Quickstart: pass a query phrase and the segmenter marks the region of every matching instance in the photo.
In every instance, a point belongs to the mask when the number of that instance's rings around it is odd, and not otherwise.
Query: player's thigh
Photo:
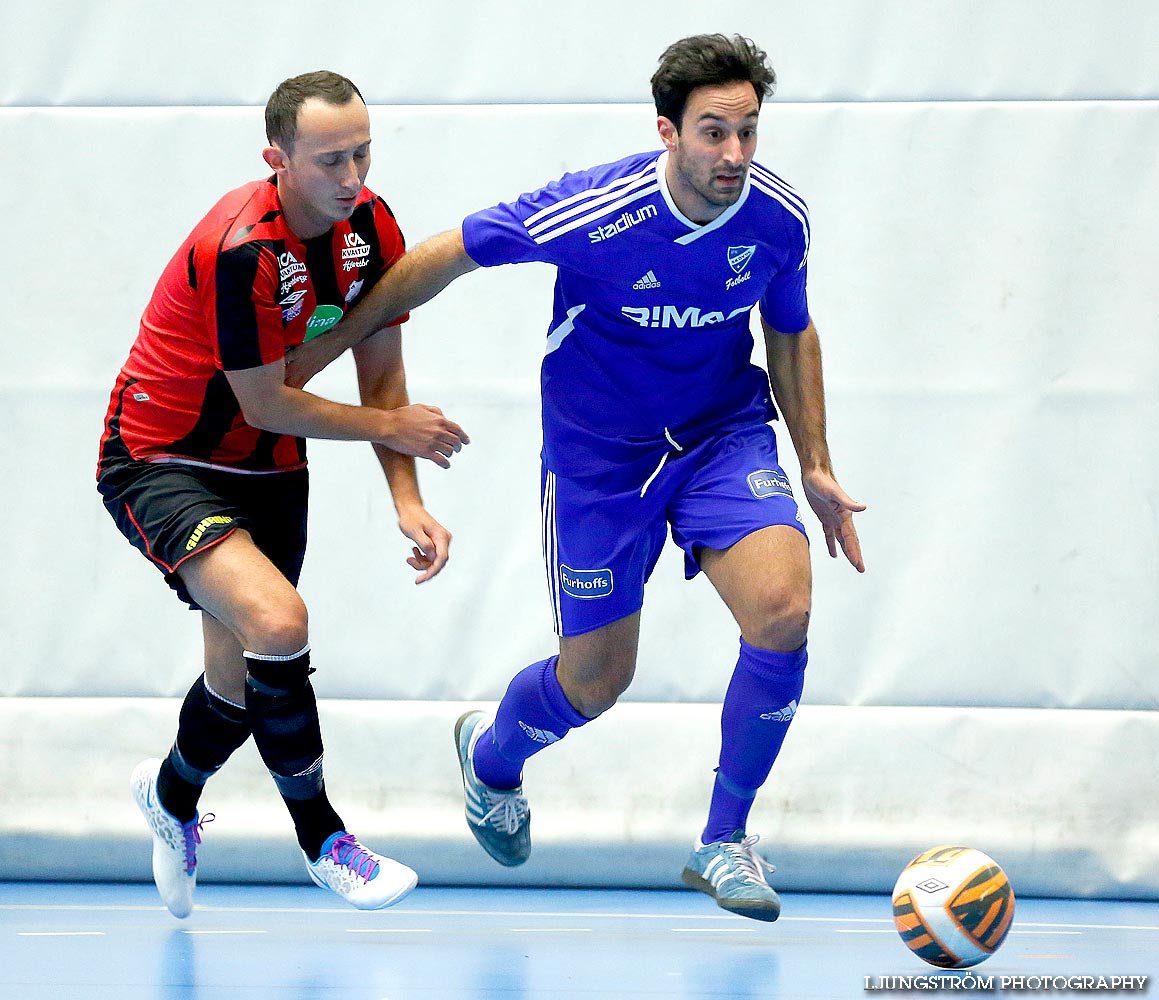
[[[569,480],[545,470],[543,477],[543,552],[556,634],[562,637],[578,637],[605,628],[637,614],[642,607],[644,586],[656,563],[665,541],[666,525],[663,506],[651,496],[639,497],[639,490],[604,489],[598,484]]]
[[[763,647],[777,648],[799,634],[802,642],[808,619],[811,583],[808,543],[792,488],[779,463],[774,432],[766,425],[755,425],[718,439],[684,460],[697,463],[668,506],[673,538],[685,553],[686,575],[690,578],[703,569],[736,618],[747,641]]]
[[[277,655],[285,655],[299,651],[307,642],[307,617],[304,603],[294,587],[282,572],[254,543],[248,531],[239,529],[207,550],[182,564],[178,571],[188,591],[197,604],[230,630],[247,650]]]
[[[786,525],[773,525],[754,531],[725,550],[705,549],[700,552],[700,565],[736,620],[746,641],[763,648],[797,648],[805,639],[811,607],[811,566],[807,541],[800,532]]]

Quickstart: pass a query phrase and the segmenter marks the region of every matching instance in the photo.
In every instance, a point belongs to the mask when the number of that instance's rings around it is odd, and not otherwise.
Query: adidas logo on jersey
[[[661,287],[661,283],[651,269],[632,286],[634,290],[641,290],[652,289]]]
[[[799,706],[795,699],[782,709],[763,714],[759,717],[764,720],[789,723],[794,717]]]

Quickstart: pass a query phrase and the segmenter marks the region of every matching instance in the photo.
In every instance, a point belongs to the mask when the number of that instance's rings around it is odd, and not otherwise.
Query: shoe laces
[[[363,881],[371,881],[378,872],[379,864],[375,855],[358,842],[353,834],[345,834],[334,841],[329,852],[331,859],[337,864],[348,869]]]
[[[184,843],[185,863],[186,874],[192,873],[196,867],[196,847],[201,844],[201,834],[205,824],[212,822],[216,818],[214,813],[208,813],[203,816],[182,824],[182,830]]]
[[[759,839],[759,835],[749,835],[739,842],[724,842],[722,848],[728,856],[732,866],[736,871],[739,877],[747,881],[754,881],[764,885],[768,884],[766,874],[775,872],[775,866],[753,850]]]
[[[485,787],[482,791],[484,802],[489,808],[479,820],[477,825],[482,826],[489,823],[495,829],[508,835],[514,835],[528,815],[528,803],[526,798],[514,791],[498,790]]]

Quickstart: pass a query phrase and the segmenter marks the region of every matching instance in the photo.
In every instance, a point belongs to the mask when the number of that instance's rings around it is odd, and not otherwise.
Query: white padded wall
[[[929,4],[900,0],[809,0],[756,4],[730,11],[696,2],[589,0],[580,7],[526,0],[430,0],[422,5],[393,0],[333,11],[310,0],[204,0],[193,9],[161,5],[145,0],[7,0],[0,12],[0,103],[30,105],[262,105],[277,80],[322,65],[350,75],[374,104],[634,102],[647,97],[647,83],[661,50],[677,38],[700,32],[739,31],[759,41],[774,58],[785,101],[864,101],[1076,98],[1133,99],[1154,96],[1153,47],[1159,15],[1150,0],[1123,0],[1098,4],[1078,0],[958,0]]]
[[[1093,874],[1074,891],[1127,896],[1159,892],[1159,837],[1135,805],[1159,794],[1155,606],[1159,591],[1156,299],[1159,105],[1142,46],[1157,18],[1150,4],[955,3],[939,5],[849,3],[785,5],[723,24],[692,4],[625,9],[609,34],[598,3],[565,33],[541,4],[377,4],[350,30],[312,4],[201,5],[193,22],[150,4],[7,4],[0,13],[0,210],[15,238],[0,242],[0,294],[8,319],[9,360],[0,379],[10,538],[0,588],[9,656],[0,677],[0,877],[19,874],[27,840],[63,812],[119,847],[98,865],[74,848],[65,870],[80,877],[141,876],[138,822],[122,786],[135,757],[165,751],[181,695],[199,668],[198,628],[102,511],[91,480],[106,397],[158,272],[186,232],[222,191],[261,174],[261,103],[279,78],[324,64],[351,74],[370,99],[376,152],[369,183],[390,201],[411,243],[456,224],[464,214],[572,169],[656,144],[646,81],[664,44],[692,30],[744,30],[770,49],[783,83],[763,115],[760,159],[799,186],[812,208],[811,301],[826,352],[831,444],[841,481],[871,508],[859,521],[870,570],[864,579],[826,557],[814,528],[816,592],[807,702],[756,817],[791,885],[884,889],[908,856],[938,840],[967,839],[1017,865],[1021,891],[1059,892],[1058,860],[1076,856]],[[452,563],[434,583],[414,588],[382,480],[367,447],[313,442],[311,542],[304,579],[333,761],[369,760],[360,828],[396,841],[425,829],[453,854],[409,845],[426,880],[489,879],[456,815],[448,724],[464,701],[497,699],[514,670],[552,648],[538,544],[537,370],[550,304],[551,270],[532,266],[471,274],[413,317],[406,342],[412,398],[443,405],[475,438],[450,471],[421,470],[428,505],[455,533]],[[672,868],[701,818],[711,777],[718,703],[735,655],[736,629],[704,580],[683,583],[678,553],[667,551],[649,588],[638,678],[618,711],[528,769],[547,858],[526,879],[579,881],[596,831],[665,848]],[[258,846],[292,841],[251,749],[214,786],[227,807],[232,877],[292,877]],[[353,399],[353,369],[340,362],[312,388]],[[592,792],[630,748],[636,761],[606,805]],[[991,824],[976,819],[984,791],[1009,808]],[[863,851],[861,866],[834,860]],[[510,30],[531,15],[535,31]]]

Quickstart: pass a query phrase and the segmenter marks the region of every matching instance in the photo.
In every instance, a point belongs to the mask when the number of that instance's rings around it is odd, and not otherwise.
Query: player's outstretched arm
[[[391,321],[431,299],[456,278],[479,267],[466,252],[460,228],[434,236],[413,248],[394,264],[360,303],[332,329],[292,350],[286,358],[286,381],[289,386],[300,389],[316,374],[347,350],[385,326]]]
[[[310,438],[376,442],[403,454],[427,459],[445,468],[449,467],[450,456],[461,449],[467,438],[461,427],[443,415],[437,407],[416,404],[388,410],[338,403],[286,385],[284,363],[280,360],[260,367],[227,372],[226,376],[248,424],[262,430]]]
[[[414,583],[421,584],[438,574],[449,559],[451,533],[426,510],[420,494],[414,458],[375,443],[374,450],[385,475],[397,513],[399,530],[415,544],[406,563],[418,573]],[[365,406],[394,410],[409,404],[403,359],[401,325],[379,331],[353,348],[361,402]],[[468,443],[465,433],[461,441]]]
[[[847,496],[833,475],[827,442],[824,395],[819,337],[812,320],[802,332],[786,334],[775,330],[762,320],[768,359],[770,382],[777,405],[791,436],[801,467],[802,483],[808,502],[822,525],[830,555],[836,558],[838,545],[850,563],[861,573],[866,570],[853,520],[853,513],[864,511],[867,507]]]

